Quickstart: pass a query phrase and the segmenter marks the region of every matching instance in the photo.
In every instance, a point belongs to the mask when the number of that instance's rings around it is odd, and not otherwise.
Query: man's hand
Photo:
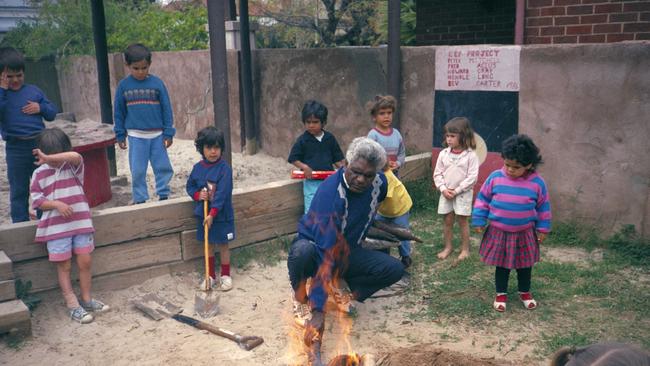
[[[127,149],[127,144],[126,140],[122,141],[119,141],[118,144],[119,148],[123,150]]]
[[[312,318],[307,322],[305,324],[303,339],[306,346],[310,347],[313,343],[321,341],[324,330],[324,313],[321,311],[313,309],[312,312]]]
[[[22,107],[22,112],[30,115],[39,114],[41,110],[40,108],[40,104],[36,102],[30,101],[28,101],[26,105]]]
[[[167,138],[163,139],[163,140],[165,148],[169,148],[173,143],[173,138]]]
[[[203,221],[204,226],[207,225],[208,229],[210,228],[213,222],[213,217],[211,215],[207,215],[204,219],[204,223]]]
[[[537,240],[539,244],[542,244],[545,239],[546,239],[547,235],[548,234],[544,233],[537,231]]]
[[[34,164],[41,166],[40,165],[47,163],[48,159],[48,155],[42,152],[40,149],[37,148],[32,150],[32,154],[33,154],[36,160]]]
[[[68,205],[64,203],[61,201],[55,201],[56,203],[56,210],[65,218],[70,218],[74,212],[72,208]]]

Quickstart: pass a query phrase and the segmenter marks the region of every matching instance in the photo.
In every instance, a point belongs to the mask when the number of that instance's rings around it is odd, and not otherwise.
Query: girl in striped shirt
[[[534,170],[543,162],[538,148],[527,135],[514,135],[504,141],[502,147],[503,168],[493,172],[484,183],[476,199],[472,215],[472,225],[480,234],[487,224],[480,247],[481,260],[486,264],[496,266],[495,274],[496,294],[493,306],[496,311],[502,312],[506,310],[508,280],[511,269],[517,269],[519,297],[526,309],[533,309],[538,306],[530,291],[532,267],[540,258],[539,246],[543,241],[550,230],[551,212],[548,192],[545,182]]]
[[[90,253],[94,250],[93,228],[90,209],[82,187],[84,167],[81,155],[73,151],[69,137],[61,129],[53,128],[41,132],[37,140],[38,148],[33,150],[35,164],[40,166],[33,172],[30,190],[33,208],[43,212],[37,227],[35,242],[47,242],[49,260],[57,264],[58,279],[70,317],[81,324],[92,322],[94,318],[91,312],[100,312],[108,310],[109,306],[91,297],[91,260]],[[79,270],[79,283],[81,291],[81,299],[77,298],[72,287],[70,274],[71,268],[71,259],[74,252]]]

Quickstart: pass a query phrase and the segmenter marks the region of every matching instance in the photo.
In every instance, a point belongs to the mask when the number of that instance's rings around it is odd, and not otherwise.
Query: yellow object
[[[391,218],[401,216],[407,213],[412,208],[412,200],[404,185],[394,174],[391,169],[384,172],[388,183],[387,195],[385,200],[380,205],[377,212],[382,216]]]

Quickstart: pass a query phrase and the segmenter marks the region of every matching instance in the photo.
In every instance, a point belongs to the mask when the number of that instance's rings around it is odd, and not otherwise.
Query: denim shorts
[[[52,240],[47,242],[47,248],[50,262],[60,262],[68,260],[72,257],[72,253],[77,254],[86,254],[91,253],[94,249],[94,236],[90,233],[80,234],[68,237]]]

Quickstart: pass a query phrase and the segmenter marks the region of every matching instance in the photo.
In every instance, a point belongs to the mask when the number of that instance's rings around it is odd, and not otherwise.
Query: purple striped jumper
[[[472,214],[472,227],[486,227],[488,219],[491,226],[506,232],[519,232],[534,227],[537,232],[549,233],[551,224],[551,211],[548,192],[544,180],[537,173],[533,172],[518,178],[509,177],[503,168],[491,173],[483,185],[476,199]]]

